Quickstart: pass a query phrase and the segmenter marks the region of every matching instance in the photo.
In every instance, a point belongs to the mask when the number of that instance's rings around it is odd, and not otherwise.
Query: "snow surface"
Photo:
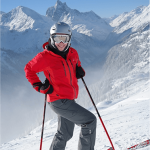
[[[106,101],[98,103],[97,106],[103,121],[109,134],[115,148],[115,150],[123,150],[127,148],[150,139],[150,132],[149,128],[150,120],[150,94],[149,92],[150,88],[149,84],[150,80],[143,84],[140,92],[133,95],[126,99],[118,101]],[[0,147],[1,150],[35,150],[39,149],[40,144],[41,130],[41,125],[33,130],[27,135],[23,137],[15,139],[7,143],[2,144]],[[43,144],[43,150],[48,149],[56,132],[57,128],[57,119],[51,119],[45,123],[44,131]],[[111,146],[104,130],[100,121],[98,117],[97,118],[97,134],[96,139],[95,150],[107,150]],[[67,143],[66,150],[76,150],[77,148],[80,129],[80,126],[75,126],[74,135],[72,139]],[[150,146],[146,147],[140,150],[149,150]],[[97,115],[93,107],[90,111]],[[136,85],[141,86],[142,85]]]

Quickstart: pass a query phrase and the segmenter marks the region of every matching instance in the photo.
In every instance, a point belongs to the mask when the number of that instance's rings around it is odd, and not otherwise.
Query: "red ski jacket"
[[[62,99],[68,99],[72,100],[77,98],[78,96],[78,92],[79,90],[76,75],[76,66],[77,64],[80,68],[81,64],[77,51],[71,47],[69,48],[69,52],[67,53],[66,60],[60,56],[44,48],[48,44],[48,42],[44,44],[43,45],[44,51],[37,54],[32,60],[27,63],[24,70],[25,70],[26,77],[31,84],[32,85],[36,83],[41,82],[39,78],[36,73],[40,72],[44,72],[44,73],[46,77],[49,81],[50,85],[54,86],[53,87],[53,91],[51,94],[47,94],[47,101],[50,102],[57,101],[55,100]]]

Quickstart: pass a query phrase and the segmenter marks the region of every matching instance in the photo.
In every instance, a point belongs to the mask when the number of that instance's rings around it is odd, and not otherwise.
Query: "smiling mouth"
[[[63,48],[65,46],[60,46],[58,47]]]
[[[65,48],[65,45],[58,45],[59,48]]]

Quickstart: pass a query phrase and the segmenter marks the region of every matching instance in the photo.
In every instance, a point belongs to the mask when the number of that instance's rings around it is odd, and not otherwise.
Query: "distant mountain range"
[[[49,30],[52,25],[57,21],[64,21],[68,23],[72,28],[73,35],[72,38],[72,45],[78,52],[83,66],[87,66],[95,61],[98,55],[100,55],[106,52],[105,45],[103,45],[104,41],[113,29],[109,24],[105,22],[105,20],[98,16],[93,11],[82,13],[77,10],[69,8],[66,4],[61,2],[61,1],[57,0],[55,6],[48,8],[46,12],[46,16],[42,16],[33,10],[22,6],[19,6],[8,13],[2,12],[0,14],[1,23],[0,21],[1,31],[1,42],[2,70],[3,78],[7,80],[10,79],[12,83],[11,78],[13,77],[18,79],[18,73],[19,77],[24,74],[23,67],[24,69],[25,64],[39,52],[42,51],[42,44],[48,40],[49,36]],[[11,77],[9,76],[11,71]]]
[[[69,8],[66,4],[67,3],[62,3],[62,2],[58,0],[55,5],[55,6],[48,8],[46,12],[46,16],[50,17],[52,20],[58,22],[58,21],[62,21],[67,23],[72,27],[73,31],[75,31],[79,33],[86,34],[84,35],[92,36],[92,38],[99,40],[104,40],[107,36],[112,30],[112,27],[107,23],[106,23],[104,19],[103,19],[92,11],[86,12],[79,12],[78,10]]]

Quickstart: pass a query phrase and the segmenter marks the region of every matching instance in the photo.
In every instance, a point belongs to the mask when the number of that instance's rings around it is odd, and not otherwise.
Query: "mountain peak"
[[[56,8],[64,5],[65,6],[67,6],[65,1],[63,4],[60,0],[57,0],[57,1],[54,7]]]
[[[138,7],[131,12],[133,12],[137,14],[143,13],[142,12],[145,8],[147,6],[142,6],[144,5]]]
[[[1,14],[1,25],[3,25],[9,27],[10,30],[15,30],[20,32],[24,31],[28,29],[32,29],[37,25],[39,26],[38,20],[40,23],[42,19],[43,20],[44,17],[39,14],[33,10],[29,8],[23,6],[19,6],[15,8],[10,11],[11,12]]]
[[[68,23],[72,28],[73,30],[77,30],[77,32],[90,36],[95,35],[95,38],[99,37],[99,33],[101,33],[101,35],[102,39],[106,38],[107,35],[112,29],[109,24],[108,24],[99,16],[94,12],[92,10],[87,12],[81,12],[75,9],[72,9],[67,6],[66,3],[63,3],[59,0],[57,0],[55,6],[50,7],[47,9],[46,16],[50,17],[52,20],[56,22],[60,21]],[[100,25],[97,25],[98,24]]]
[[[56,4],[54,5],[56,6],[49,7],[46,12],[46,16],[50,17],[55,21],[57,22],[62,15],[64,13],[68,13],[70,9],[65,2],[63,3],[59,0],[57,0]]]
[[[66,3],[66,2],[63,3],[59,0],[57,0],[55,6],[49,7],[46,12],[46,16],[53,18],[51,19],[57,22],[58,21],[59,21],[62,16],[71,14],[73,16],[88,15],[95,18],[95,17],[99,19],[101,19],[100,16],[99,16],[94,12],[92,10],[87,12],[79,12],[78,10],[69,8]]]
[[[65,9],[69,9],[69,8],[66,3],[66,2],[63,3],[59,0],[57,0],[57,1],[54,7],[56,9],[64,8]]]

